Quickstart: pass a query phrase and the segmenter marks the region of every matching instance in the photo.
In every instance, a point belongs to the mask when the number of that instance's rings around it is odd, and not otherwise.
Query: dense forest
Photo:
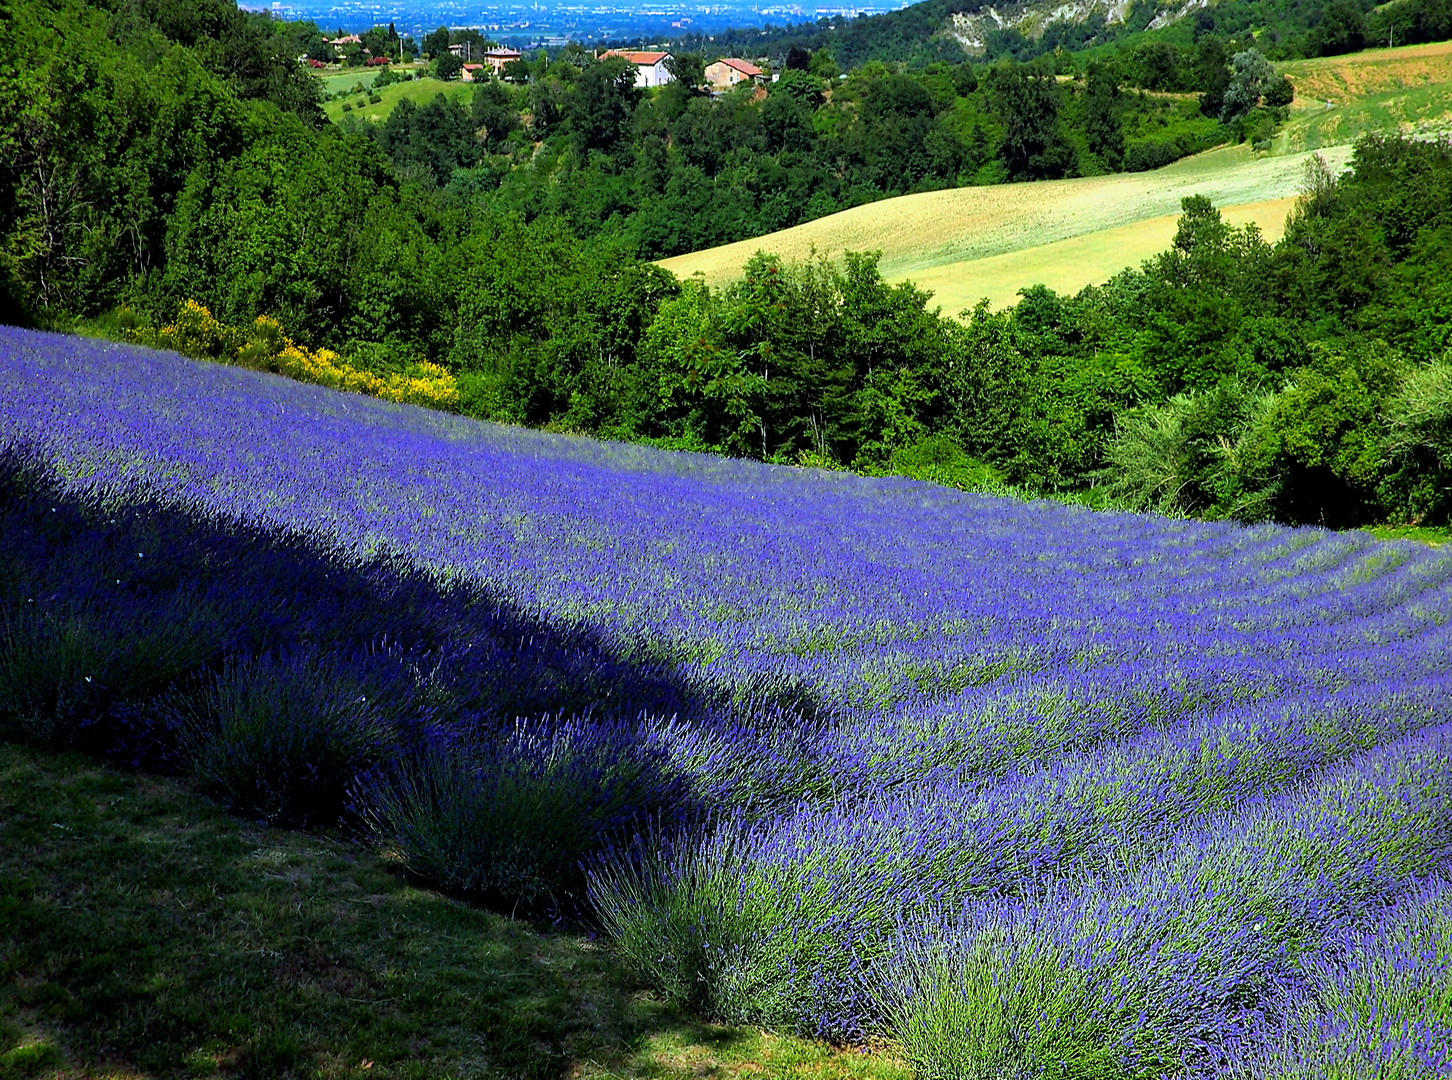
[[[701,90],[703,57],[691,53],[672,59],[678,80],[647,96],[633,85],[634,70],[624,59],[597,60],[579,48],[512,65],[511,81],[491,80],[475,89],[471,104],[442,99],[420,106],[403,101],[381,125],[345,116],[341,128],[373,137],[400,173],[482,196],[525,217],[561,216],[577,236],[618,235],[646,258],[665,257],[764,234],[883,197],[967,185],[1150,169],[1222,142],[1269,137],[1291,96],[1291,89],[1253,50],[1239,54],[1260,64],[1236,67],[1233,54],[1216,38],[1166,91],[1206,85],[1196,98],[1125,91],[1116,65],[1095,65],[1079,80],[1059,79],[1050,64],[936,65],[908,74],[874,62],[839,77],[829,56],[800,54],[769,88],[745,85],[718,97]]]
[[[795,66],[770,92],[701,97],[680,85],[642,96],[618,63],[556,58],[523,85],[482,82],[466,108],[439,99],[370,128],[326,123],[313,79],[296,61],[299,29],[222,3],[169,6],[156,0],[10,0],[0,36],[0,296],[15,322],[88,329],[364,388],[383,387],[484,418],[798,464],[900,472],[948,483],[1099,500],[1172,512],[1337,524],[1447,521],[1452,502],[1452,146],[1387,139],[1363,140],[1348,176],[1314,173],[1284,239],[1275,244],[1227,225],[1204,199],[1188,199],[1174,247],[1152,262],[1074,297],[1028,289],[1015,309],[950,318],[914,286],[886,284],[871,253],[795,267],[758,255],[724,291],[678,281],[647,259],[862,199],[975,177],[1035,177],[1108,166],[1158,138],[1224,130],[1273,112],[1277,84],[1257,62],[1230,63],[1220,102],[1125,92],[1106,63],[1076,82],[1019,64],[935,66],[911,75],[870,64],[825,90],[821,74]]]

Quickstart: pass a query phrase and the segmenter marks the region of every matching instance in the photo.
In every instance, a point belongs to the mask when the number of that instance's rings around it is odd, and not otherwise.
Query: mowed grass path
[[[241,822],[171,780],[119,772],[81,757],[0,745],[0,1078],[234,1077],[239,1078],[668,1078],[776,1076],[816,1080],[906,1080],[908,1069],[898,1060],[745,1029],[714,1026],[677,1013],[646,993],[602,944],[585,934],[539,930],[409,884],[372,853],[344,841]]]
[[[1235,222],[1256,221],[1271,240],[1279,237],[1288,209],[1302,183],[1309,154],[1256,157],[1244,146],[1213,150],[1153,172],[949,190],[905,196],[855,208],[775,234],[665,260],[660,264],[684,279],[699,273],[708,284],[720,285],[738,276],[745,262],[758,250],[773,252],[791,263],[818,255],[836,260],[846,251],[880,251],[883,274],[891,281],[911,280],[935,292],[935,302],[954,315],[986,296],[996,304],[1012,302],[1020,288],[1040,282],[1071,294],[1163,250],[1173,236],[1183,196],[1205,194]],[[1350,147],[1336,147],[1321,153],[1339,171],[1349,159]]]

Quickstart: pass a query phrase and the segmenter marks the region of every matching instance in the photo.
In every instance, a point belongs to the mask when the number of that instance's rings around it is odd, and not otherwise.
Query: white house
[[[601,55],[601,59],[608,57],[621,57],[633,64],[636,68],[635,85],[639,87],[656,87],[675,80],[666,67],[666,61],[672,58],[669,52],[610,50]]]

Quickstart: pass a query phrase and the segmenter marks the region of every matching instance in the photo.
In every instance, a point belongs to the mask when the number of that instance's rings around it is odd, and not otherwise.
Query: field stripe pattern
[[[1400,1006],[1404,1040],[1378,1018],[1349,1021],[1334,995],[1349,939],[1390,912],[1414,921],[1452,867],[1445,816],[1452,707],[1452,556],[1421,546],[1319,530],[1187,521],[975,496],[898,478],[868,478],[662,452],[498,427],[144,350],[0,329],[0,442],[29,457],[63,493],[105,507],[148,504],[297,539],[346,566],[380,560],[502,605],[548,635],[589,634],[591,664],[654,671],[681,695],[600,702],[565,715],[526,702],[501,726],[469,725],[434,704],[423,741],[369,729],[405,767],[357,778],[364,816],[445,884],[487,892],[490,869],[428,831],[447,817],[454,839],[527,805],[560,815],[587,804],[594,832],[556,836],[585,865],[590,902],[619,949],[670,996],[713,1017],[842,1038],[898,1037],[924,1076],[1085,1075],[1212,1075],[1276,1055],[1283,1075],[1316,1075],[1291,1051],[1316,1024],[1352,1024],[1367,1052],[1413,1076],[1433,1075],[1428,1039],[1448,1035],[1445,967],[1418,966]],[[290,652],[222,664],[201,699],[215,709],[237,681],[314,677],[319,662]],[[417,709],[481,661],[457,638],[411,657]],[[1147,949],[1166,961],[1135,982],[1124,960]],[[387,661],[401,643],[362,640],[354,652]],[[541,703],[561,669],[534,668]]]

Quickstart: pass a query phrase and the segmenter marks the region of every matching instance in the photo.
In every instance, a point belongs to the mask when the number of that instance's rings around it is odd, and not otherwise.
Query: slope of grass
[[[345,116],[357,117],[373,122],[385,119],[401,100],[410,100],[416,105],[424,105],[440,94],[452,99],[468,100],[473,91],[473,84],[456,81],[443,81],[430,77],[389,85],[377,91],[379,103],[370,103],[368,94],[352,95],[344,99],[329,101],[324,104],[324,110],[329,120],[336,122]],[[352,105],[351,111],[344,113],[343,108],[344,103]]]
[[[911,280],[933,292],[944,310],[955,313],[987,296],[995,305],[1013,303],[1019,289],[1040,282],[1070,293],[1162,251],[1173,234],[1181,196],[1207,194],[1237,225],[1254,220],[1270,240],[1279,236],[1311,151],[1319,151],[1336,170],[1345,166],[1354,140],[1369,132],[1408,132],[1434,135],[1452,130],[1452,46],[1452,42],[1383,50],[1279,65],[1297,86],[1297,101],[1269,156],[1256,156],[1246,146],[1226,147],[1188,158],[1155,172],[947,191],[907,196],[856,208],[771,235],[661,261],[682,278],[698,273],[711,285],[733,280],[752,253],[762,249],[794,262],[817,254],[836,259],[846,250],[881,250],[883,273],[892,281]]]
[[[1348,55],[1286,62],[1277,65],[1278,70],[1290,78],[1295,87],[1297,101],[1319,104],[1329,100],[1337,105],[1347,105],[1368,97],[1394,91],[1444,85],[1452,81],[1452,41],[1387,49],[1371,49]]]
[[[1234,220],[1256,220],[1273,236],[1303,179],[1307,155],[1255,157],[1247,147],[1229,147],[1199,155],[1154,172],[960,189],[911,195],[852,209],[772,235],[665,260],[661,264],[683,278],[699,273],[710,284],[732,280],[753,252],[764,249],[792,262],[817,254],[836,259],[846,250],[881,250],[883,275],[894,281],[911,280],[936,290],[945,309],[954,312],[983,296],[1011,299],[1020,287],[1052,279],[1069,290],[1102,280],[1166,247],[1184,195],[1206,194]],[[1322,153],[1335,169],[1344,166],[1351,152],[1345,146]]]
[[[950,263],[917,271],[910,276],[919,287],[934,292],[934,303],[950,314],[969,310],[985,297],[996,308],[1016,303],[1019,290],[1029,283],[1043,284],[1062,294],[1073,295],[1086,286],[1100,283],[1125,266],[1134,265],[1167,249],[1173,241],[1180,216],[1169,214],[1008,253]],[[1295,196],[1227,207],[1223,218],[1238,226],[1254,222],[1269,241],[1276,241],[1284,232],[1286,218],[1296,202]]]
[[[888,1055],[833,1050],[821,1044],[706,1024],[678,1015],[638,987],[599,942],[584,934],[543,931],[414,887],[369,853],[344,841],[242,823],[169,780],[121,773],[79,757],[0,745],[0,1078],[141,1077],[674,1077],[770,1075],[810,1078],[902,1078],[907,1069]]]

